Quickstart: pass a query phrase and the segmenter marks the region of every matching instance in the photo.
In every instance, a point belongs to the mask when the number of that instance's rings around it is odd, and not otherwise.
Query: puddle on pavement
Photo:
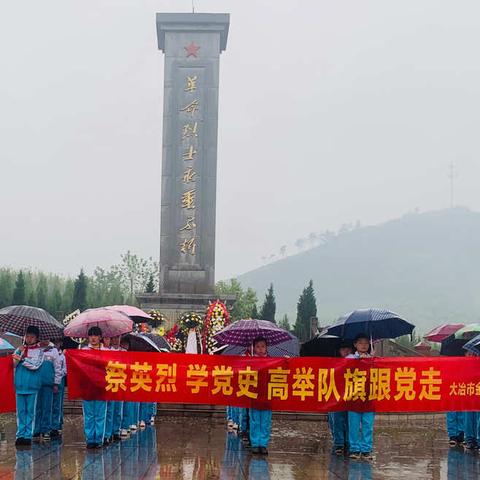
[[[389,422],[377,424],[375,439],[375,458],[372,462],[354,461],[332,455],[330,437],[326,422],[283,421],[274,421],[268,458],[254,457],[236,434],[226,432],[224,423],[217,419],[159,417],[154,427],[148,427],[128,439],[98,451],[87,451],[84,447],[81,417],[67,417],[63,441],[35,444],[30,448],[16,450],[14,445],[15,421],[12,415],[0,415],[0,479],[121,479],[204,480],[243,480],[301,480],[305,479],[338,480],[398,480],[399,475],[410,480],[480,479],[480,454],[465,452],[463,448],[449,448],[443,424],[394,425]]]

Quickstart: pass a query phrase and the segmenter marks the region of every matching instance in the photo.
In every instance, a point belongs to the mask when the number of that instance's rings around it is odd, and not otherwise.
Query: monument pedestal
[[[175,324],[183,313],[194,311],[202,316],[205,314],[207,307],[211,301],[215,301],[218,297],[213,294],[188,294],[176,293],[166,294],[152,293],[150,294],[145,293],[136,295],[141,309],[148,312],[150,310],[160,310],[167,318],[168,322],[164,327],[168,330]],[[225,302],[228,308],[232,307],[236,299],[236,295],[221,296],[220,300]]]

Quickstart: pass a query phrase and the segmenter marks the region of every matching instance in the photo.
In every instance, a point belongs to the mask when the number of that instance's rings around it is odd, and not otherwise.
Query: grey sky
[[[300,237],[348,222],[377,223],[410,211],[444,208],[449,205],[448,162],[458,162],[456,203],[480,210],[479,114],[480,110],[479,3],[475,1],[281,1],[196,1],[198,11],[231,12],[229,42],[221,58],[217,239],[217,278],[239,274],[262,264],[260,259]],[[163,55],[156,48],[155,11],[190,11],[191,0],[174,1],[124,0],[41,1],[5,2],[0,19],[0,206],[0,265],[25,266],[74,275],[81,267],[107,266],[118,261],[120,253],[129,249],[144,256],[158,256],[163,72]]]

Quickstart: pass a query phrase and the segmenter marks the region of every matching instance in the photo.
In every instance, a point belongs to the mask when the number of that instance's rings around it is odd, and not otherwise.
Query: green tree
[[[80,273],[74,283],[73,297],[71,306],[72,310],[79,309],[81,312],[87,308],[87,287],[88,283],[86,275],[84,273],[83,269],[81,269]]]
[[[129,303],[136,303],[135,292],[144,292],[147,284],[151,275],[155,277],[158,273],[158,263],[153,260],[152,257],[145,259],[141,258],[137,255],[127,251],[126,254],[121,255],[121,263],[113,267],[112,270],[115,270],[119,274],[125,288],[129,293]]]
[[[34,290],[31,290],[28,296],[28,298],[26,304],[33,307],[37,307],[38,306],[37,303],[35,292]]]
[[[155,293],[155,284],[153,274],[150,274],[150,276],[148,282],[146,286],[145,293]]]
[[[15,290],[14,288],[12,303],[15,305],[23,305],[26,303],[25,284],[25,280],[23,272],[20,270],[17,276],[15,284]]]
[[[51,295],[49,296],[48,309],[50,313],[58,318],[62,313],[66,313],[62,309],[62,296],[60,287],[57,283],[53,288]]]
[[[257,310],[257,305],[258,304],[254,303],[250,316],[253,319],[258,319],[259,317],[258,308]]]
[[[0,269],[0,308],[11,305],[13,296],[14,286],[14,274],[11,270],[7,269]]]
[[[62,297],[62,311],[66,314],[67,314],[71,313],[72,309],[73,296],[74,290],[74,282],[72,279],[68,279],[65,284],[65,286]]]
[[[295,335],[302,341],[308,340],[310,337],[310,325],[312,317],[316,317],[317,313],[316,299],[313,287],[313,282],[311,279],[308,285],[303,291],[299,298],[297,305],[297,317],[294,329]]]
[[[290,325],[289,320],[287,314],[285,314],[282,318],[279,324],[280,327],[288,331],[290,331]]]
[[[217,282],[215,289],[216,296],[221,299],[227,295],[235,295],[236,299],[233,306],[230,310],[230,314],[233,322],[234,321],[241,319],[249,318],[257,302],[257,296],[255,291],[251,288],[243,289],[239,281],[235,279],[232,279],[228,281],[221,281]]]
[[[37,284],[36,289],[36,306],[43,309],[47,309],[47,280],[44,274],[40,273]]]
[[[270,321],[275,323],[276,302],[274,293],[273,284],[271,284],[267,292],[263,305],[261,309],[260,316],[261,319]]]

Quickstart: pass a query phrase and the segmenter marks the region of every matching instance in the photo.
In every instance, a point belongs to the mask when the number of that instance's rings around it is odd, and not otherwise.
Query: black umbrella
[[[440,355],[449,356],[464,356],[465,352],[463,346],[470,340],[466,339],[459,339],[455,338],[455,334],[452,334],[444,340],[441,343]]]
[[[169,352],[171,349],[171,347],[167,340],[166,340],[164,336],[158,334],[152,333],[143,333],[140,335],[142,335],[148,338],[162,351],[168,350]]]
[[[149,352],[159,352],[167,350],[167,348],[169,352],[169,347],[163,345],[159,347],[160,343],[157,338],[154,340],[148,336],[152,334],[136,333],[131,333],[123,336],[123,338],[128,339],[130,343],[130,351]],[[154,337],[158,337],[158,335],[154,335]]]
[[[339,349],[343,343],[345,345],[345,341],[340,338],[336,336],[328,335],[318,335],[310,340],[302,344],[300,351],[300,356],[308,356],[331,357],[335,357],[339,356]],[[347,344],[351,347],[353,345]]]
[[[40,329],[40,340],[47,340],[59,338],[63,337],[63,327],[62,323],[58,321],[51,315],[43,309],[29,306],[9,306],[0,310],[0,331],[14,333],[23,337],[28,326],[35,326]]]

